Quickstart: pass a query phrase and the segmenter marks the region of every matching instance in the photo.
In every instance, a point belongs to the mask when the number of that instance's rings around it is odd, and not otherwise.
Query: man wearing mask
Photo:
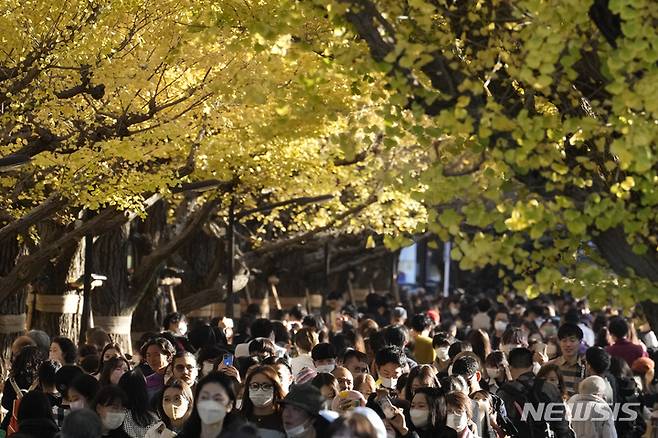
[[[448,367],[450,364],[449,350],[450,346],[450,338],[447,333],[442,332],[437,334],[433,338],[432,343],[435,353],[435,360],[433,366],[438,373],[443,373],[447,372]]]
[[[312,349],[311,354],[315,367],[318,373],[331,373],[334,369],[336,365],[337,354],[334,345],[327,343],[319,343]]]
[[[507,328],[509,319],[507,309],[501,308],[496,312],[494,322],[494,330],[491,339],[492,349],[495,350],[500,349],[501,341],[503,334]]]

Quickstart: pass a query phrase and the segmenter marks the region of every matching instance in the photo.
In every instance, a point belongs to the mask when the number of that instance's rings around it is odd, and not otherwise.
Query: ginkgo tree
[[[429,230],[455,243],[452,255],[465,269],[498,264],[509,287],[533,297],[540,293],[568,291],[601,307],[611,302],[630,308],[641,301],[654,328],[658,327],[654,301],[658,295],[658,148],[658,109],[655,83],[658,76],[658,5],[652,0],[577,1],[495,0],[454,1],[450,0],[336,0],[299,3],[290,15],[323,14],[335,25],[334,40],[353,44],[351,50],[338,43],[329,55],[358,75],[385,76],[386,88],[372,90],[371,97],[385,123],[386,147],[397,147],[413,135],[416,156],[429,156],[431,161],[408,166],[408,175],[392,182],[399,188],[408,187],[414,199],[426,205],[430,220],[416,232]],[[367,46],[370,56],[365,57],[359,47]]]
[[[22,314],[27,288],[41,295],[62,295],[77,286],[86,255],[93,255],[93,271],[112,275],[93,294],[93,311],[98,316],[130,316],[147,289],[153,288],[155,275],[172,254],[207,222],[223,217],[232,203],[241,212],[298,198],[330,197],[328,201],[310,208],[269,208],[249,216],[263,224],[249,242],[261,254],[291,242],[302,242],[320,230],[357,232],[366,228],[413,233],[419,220],[425,221],[425,206],[387,182],[389,178],[398,179],[424,154],[408,150],[408,144],[393,148],[379,130],[363,129],[363,119],[382,127],[371,93],[386,86],[381,75],[358,74],[333,60],[332,47],[348,48],[334,37],[334,27],[319,10],[293,17],[288,2],[146,0],[112,1],[93,0],[20,2],[3,0],[0,4],[0,26],[13,32],[4,33],[0,62],[0,208],[3,213],[0,297],[4,314]],[[37,313],[33,322],[38,327],[76,337],[77,318],[50,311]],[[96,237],[90,252],[85,252],[84,236]],[[347,146],[368,143],[368,155]],[[2,335],[2,343],[6,348],[12,337]]]

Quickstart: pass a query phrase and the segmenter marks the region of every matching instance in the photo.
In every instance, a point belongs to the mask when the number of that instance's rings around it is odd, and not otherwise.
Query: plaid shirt
[[[579,355],[574,364],[568,364],[564,356],[560,356],[548,363],[557,365],[562,375],[566,390],[569,396],[570,397],[577,393],[579,383],[584,379],[586,368],[584,358]]]

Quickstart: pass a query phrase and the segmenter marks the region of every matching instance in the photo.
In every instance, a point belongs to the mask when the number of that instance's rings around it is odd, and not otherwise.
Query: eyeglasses
[[[337,378],[337,382],[340,384],[347,385],[349,385],[353,383],[351,379],[347,378]]]
[[[251,390],[258,391],[258,390],[267,391],[273,389],[273,385],[270,383],[263,383],[261,384],[254,382],[249,385],[249,389]]]
[[[184,372],[186,370],[192,372],[195,368],[196,367],[190,364],[186,365],[182,364],[179,364],[175,366],[175,370],[180,372]]]

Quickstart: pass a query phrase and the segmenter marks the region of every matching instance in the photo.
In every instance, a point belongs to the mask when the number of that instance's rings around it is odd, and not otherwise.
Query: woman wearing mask
[[[156,409],[161,421],[152,426],[146,433],[145,438],[172,438],[180,432],[192,412],[193,402],[192,390],[188,384],[181,380],[172,380],[167,384],[162,392],[157,397]]]
[[[99,376],[99,384],[103,387],[109,385],[117,385],[122,375],[131,369],[129,362],[124,357],[113,357],[106,361]]]
[[[569,397],[566,388],[563,377],[558,365],[552,364],[546,364],[540,368],[537,374],[537,378],[541,378],[546,380],[546,381],[555,385],[559,390],[561,394],[564,401],[567,401]]]
[[[490,393],[495,394],[502,385],[511,379],[511,375],[509,373],[509,369],[505,355],[502,351],[494,351],[488,355],[485,361],[485,366],[489,391]]]
[[[472,415],[471,404],[471,400],[463,392],[457,391],[453,391],[446,394],[446,404],[447,410],[446,421],[446,425],[456,431],[458,438],[476,438],[476,434],[474,433],[475,427],[471,419]]]
[[[446,407],[445,392],[439,388],[420,388],[416,392],[411,401],[411,407],[409,414],[411,421],[411,429],[417,433],[420,438],[446,437],[445,438],[457,437],[457,432],[446,426]]]
[[[68,395],[69,405],[72,411],[85,408],[89,408],[99,389],[99,383],[93,376],[86,374],[82,374],[73,379],[73,380],[68,388]]]
[[[127,414],[122,426],[124,431],[132,438],[142,438],[150,427],[158,421],[156,414],[149,409],[149,404],[146,386],[146,381],[141,371],[134,369],[123,374],[119,381],[118,385],[127,395]]]
[[[278,376],[271,366],[260,366],[255,368],[249,373],[245,382],[244,391],[240,413],[246,420],[257,425],[261,431],[261,437],[272,438],[284,438],[285,434],[282,421],[280,407],[277,403],[284,398],[283,391],[279,382]]]
[[[100,417],[102,425],[102,437],[115,438],[129,438],[129,435],[121,428],[126,417],[127,395],[118,386],[110,385],[100,389],[91,407]]]
[[[194,400],[194,407],[178,438],[215,438],[220,435],[224,436],[230,434],[230,430],[243,424],[240,417],[234,413],[236,399],[235,380],[228,376],[217,372],[211,372],[199,381],[197,385]]]
[[[491,345],[493,349],[499,349],[502,343],[502,337],[508,326],[509,319],[508,312],[507,308],[501,308],[496,312],[493,324],[494,328],[491,338]]]
[[[98,379],[103,370],[105,363],[111,359],[117,357],[121,357],[125,358],[119,345],[113,343],[109,343],[103,348],[99,356],[100,357],[98,371],[94,374]]]
[[[284,397],[289,391],[290,387],[294,381],[291,367],[287,358],[283,357],[278,358],[270,357],[263,361],[261,365],[268,365],[272,366],[275,370],[279,378],[281,384],[283,395]]]

